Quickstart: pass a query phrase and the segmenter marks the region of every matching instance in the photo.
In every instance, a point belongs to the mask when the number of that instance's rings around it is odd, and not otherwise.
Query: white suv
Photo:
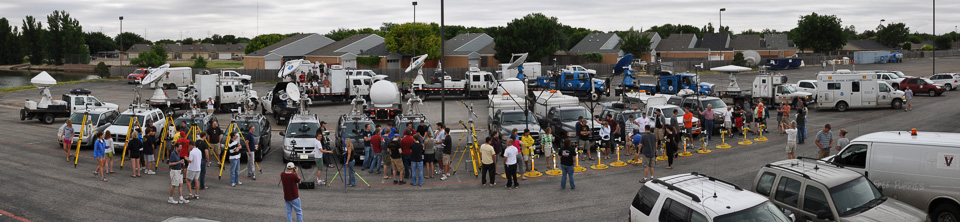
[[[956,90],[960,85],[960,77],[957,77],[957,73],[941,73],[933,75],[929,79],[936,84],[944,85],[945,90]]]
[[[899,88],[899,84],[905,79],[893,73],[883,73],[877,72],[879,73],[876,73],[877,80],[886,82],[895,88]]]
[[[718,222],[739,221],[753,221],[784,222],[793,221],[768,200],[761,195],[745,190],[734,184],[694,172],[689,174],[680,174],[652,180],[643,185],[634,198],[630,208],[630,221],[686,221],[703,222],[714,221]]]

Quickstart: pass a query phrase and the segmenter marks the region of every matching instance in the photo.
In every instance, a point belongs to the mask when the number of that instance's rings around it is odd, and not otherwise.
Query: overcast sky
[[[161,39],[202,38],[214,34],[243,36],[252,38],[258,34],[302,32],[323,34],[339,27],[351,28],[378,27],[384,22],[404,23],[412,22],[414,11],[410,1],[386,0],[321,0],[305,1],[283,0],[260,1],[254,0],[228,0],[224,1],[194,0],[4,0],[0,2],[0,16],[5,17],[14,25],[20,26],[24,17],[30,15],[41,18],[46,28],[45,16],[56,10],[64,10],[80,21],[85,31],[101,31],[112,37],[121,31],[118,16],[124,16],[123,30],[140,34],[153,41]],[[913,31],[932,33],[932,1],[876,0],[857,0],[847,1],[825,0],[784,1],[762,0],[695,0],[641,1],[602,0],[598,1],[570,0],[524,0],[518,1],[496,0],[446,0],[446,24],[483,27],[492,26],[504,26],[513,19],[534,12],[556,17],[564,24],[604,31],[625,30],[631,27],[642,28],[668,23],[675,24],[689,24],[700,27],[712,21],[717,26],[720,8],[728,9],[723,14],[723,24],[730,27],[736,33],[748,29],[761,30],[765,28],[787,30],[795,27],[798,17],[812,12],[836,15],[842,19],[844,26],[854,24],[858,32],[876,27],[883,18],[887,23],[903,22]],[[960,0],[941,1],[937,2],[937,33],[951,32],[960,22]],[[417,22],[440,22],[440,0],[420,0],[417,9]]]

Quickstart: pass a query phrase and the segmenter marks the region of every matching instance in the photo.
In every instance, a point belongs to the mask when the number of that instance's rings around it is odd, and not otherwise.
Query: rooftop
[[[729,49],[730,43],[730,35],[725,33],[705,33],[697,48],[706,48],[715,51],[724,50]]]
[[[759,35],[738,35],[730,40],[729,48],[736,50],[763,50],[767,48],[764,42]]]
[[[619,46],[620,37],[614,33],[591,33],[586,36],[577,44],[568,51],[568,53],[578,54],[589,53],[601,53],[603,54],[616,53],[620,52],[620,44]]]
[[[689,174],[681,174],[664,177],[659,180],[671,185],[697,197],[701,201],[698,203],[690,198],[681,198],[676,200],[685,202],[691,206],[702,205],[708,213],[707,217],[714,217],[740,211],[768,201],[767,198],[753,192],[727,183],[727,182],[694,172]],[[645,185],[650,185],[659,186],[665,189],[670,189],[662,184],[649,182]]]
[[[301,56],[307,52],[333,43],[334,41],[328,37],[313,33],[307,33],[303,34],[298,34],[287,38],[276,43],[246,55],[249,56],[266,56],[271,54],[275,54],[281,56],[286,56],[290,55]],[[304,41],[301,43],[297,42]]]
[[[956,143],[960,140],[960,133],[938,132],[932,132],[918,131],[918,136],[912,136],[908,131],[887,131],[883,132],[877,132],[868,134],[855,138],[850,142],[861,142],[865,141],[874,142],[882,142],[900,144],[932,146],[940,146],[956,148],[960,148],[960,144]]]
[[[384,38],[375,34],[357,34],[336,42],[324,46],[305,54],[312,56],[329,56],[338,57],[350,53],[357,55],[362,54],[364,51],[372,49],[384,43]]]
[[[681,51],[688,50],[695,47],[697,42],[696,35],[694,34],[672,34],[666,39],[661,40],[660,44],[656,48],[657,51]]]
[[[493,51],[485,51],[486,48],[492,48],[495,39],[484,33],[465,33],[456,36],[450,39],[445,42],[445,50],[444,54],[448,56],[455,55],[468,55],[474,52],[481,54],[493,54]]]
[[[820,161],[793,159],[788,159],[768,164],[768,166],[778,166],[771,169],[779,170],[789,174],[790,173],[806,175],[810,180],[817,181],[828,187],[833,187],[850,181],[863,176],[855,171],[835,166],[830,163]],[[781,169],[786,168],[790,170]]]

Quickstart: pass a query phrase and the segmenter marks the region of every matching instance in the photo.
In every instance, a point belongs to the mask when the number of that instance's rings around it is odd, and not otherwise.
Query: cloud
[[[404,23],[413,21],[413,7],[410,1],[382,0],[365,0],[343,1],[322,0],[308,1],[280,0],[263,1],[251,0],[221,1],[185,0],[152,1],[138,0],[120,1],[112,0],[6,0],[0,3],[0,15],[9,18],[12,24],[19,25],[25,16],[32,15],[45,22],[45,16],[56,10],[64,10],[80,21],[86,31],[101,31],[112,36],[119,33],[119,16],[124,16],[123,30],[141,34],[152,40],[208,37],[213,34],[230,34],[249,37],[269,33],[325,33],[337,28],[378,28],[383,22]],[[842,19],[844,26],[853,25],[860,31],[875,28],[881,19],[891,22],[903,22],[914,31],[930,33],[932,29],[932,3],[885,0],[863,1],[810,0],[799,2],[794,1],[742,0],[717,1],[713,0],[631,1],[534,0],[516,1],[501,0],[469,1],[445,1],[445,24],[482,27],[504,26],[513,19],[535,12],[558,18],[562,24],[605,31],[646,28],[664,24],[688,24],[700,27],[710,23],[718,26],[720,22],[719,7],[728,9],[723,14],[723,25],[730,26],[733,31],[772,29],[787,30],[794,28],[799,16],[813,13],[835,15]],[[960,23],[960,17],[950,16],[960,9],[960,1],[940,1],[938,5],[938,34],[953,31],[953,26]],[[417,22],[440,23],[440,2],[419,0],[417,8]]]

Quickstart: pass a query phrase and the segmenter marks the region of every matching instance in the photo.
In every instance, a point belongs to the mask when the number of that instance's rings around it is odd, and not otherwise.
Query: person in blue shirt
[[[97,138],[94,144],[94,150],[93,155],[99,165],[97,167],[93,174],[96,175],[99,173],[100,179],[101,181],[106,182],[107,180],[104,176],[104,168],[106,160],[105,157],[106,143],[104,140],[104,134],[100,134],[95,137]]]
[[[249,128],[248,132],[244,132],[242,136],[247,146],[247,155],[248,159],[247,163],[248,167],[248,177],[251,177],[251,179],[256,180],[255,169],[256,171],[255,160],[255,153],[258,148],[258,144],[254,135],[255,126],[251,125]]]
[[[640,147],[641,140],[642,136],[639,130],[635,129],[633,133],[632,143],[633,147]],[[633,166],[635,166],[639,165],[638,160],[639,160],[640,150],[638,149],[634,156],[633,160],[635,161]]]

